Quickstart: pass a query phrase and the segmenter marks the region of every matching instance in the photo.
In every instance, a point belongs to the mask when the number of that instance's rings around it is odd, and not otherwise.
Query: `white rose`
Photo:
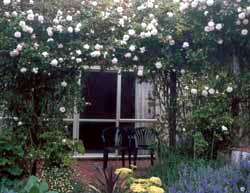
[[[209,94],[213,95],[215,92],[216,91],[212,88],[211,88],[208,90]]]
[[[11,2],[11,0],[3,0],[3,4],[6,5],[10,4]]]
[[[27,68],[23,67],[20,69],[21,74],[22,73],[23,73],[27,72]]]
[[[222,131],[227,131],[229,129],[227,127],[223,125],[221,128],[222,128]]]
[[[216,24],[215,28],[218,30],[221,30],[223,26],[221,23],[217,23],[219,24]]]
[[[10,14],[14,17],[15,17],[19,14],[15,11],[14,11]]]
[[[112,64],[117,64],[118,63],[118,59],[117,58],[113,58],[112,60]]]
[[[103,48],[103,46],[99,44],[96,44],[95,47],[96,50],[99,50]]]
[[[240,191],[243,192],[245,192],[246,188],[244,187],[240,187]],[[249,163],[250,163],[250,162],[249,161]]]
[[[129,52],[125,54],[124,57],[127,58],[131,58],[132,56],[133,55]]]
[[[198,92],[197,89],[193,89],[195,88],[191,89],[191,94],[196,95],[197,95]]]
[[[206,90],[203,90],[202,92],[202,96],[207,97],[208,93]]]
[[[209,21],[208,24],[209,27],[212,27],[216,24],[212,21]]]
[[[188,48],[189,47],[189,43],[188,42],[184,42],[182,46],[184,48]]]
[[[41,23],[45,22],[44,21],[44,17],[40,15],[38,17],[38,21]]]
[[[145,23],[141,23],[142,28],[146,28],[147,26],[147,24]]]
[[[145,37],[149,38],[150,36],[151,38],[151,34],[152,35],[150,31],[149,31],[145,33]]]
[[[140,49],[140,53],[144,53],[146,50],[146,48],[145,47],[141,47]]]
[[[73,33],[73,27],[68,27],[67,30],[69,33]]]
[[[117,6],[117,11],[118,13],[122,13],[123,11],[123,9],[120,5],[118,8]]]
[[[15,57],[19,55],[19,51],[17,49],[13,49],[15,50],[10,51],[10,55],[11,57]]]
[[[14,33],[14,37],[19,38],[21,38],[22,35],[21,32],[18,31]]]
[[[214,0],[207,0],[207,2],[206,2],[208,6],[212,6],[214,4]]]
[[[50,37],[53,36],[53,31],[51,30],[47,30],[48,37],[49,35]]]
[[[238,18],[241,19],[245,19],[246,15],[243,11],[242,13],[238,14]]]
[[[80,58],[76,58],[76,62],[79,63],[83,62],[82,61],[82,59]]]
[[[20,21],[19,24],[20,27],[24,27],[26,25],[25,21]]]
[[[46,56],[47,58],[49,54],[47,53],[49,52],[42,52],[42,56],[46,58]]]
[[[63,44],[60,43],[58,46],[59,50],[60,49],[64,47]]]
[[[53,21],[53,23],[58,24],[59,24],[59,20],[56,18],[54,18]]]
[[[63,30],[63,26],[62,25],[58,25],[57,24],[56,29],[58,32],[62,32]]]
[[[248,34],[248,30],[246,29],[242,29],[241,32],[242,35],[244,36]]]
[[[19,126],[20,126],[24,124],[20,121],[16,124]]]
[[[129,28],[128,33],[130,36],[134,36],[136,33],[134,29],[130,29]]]
[[[154,36],[158,34],[158,30],[155,28],[151,31],[151,35],[153,35]]]
[[[170,18],[174,16],[173,12],[167,12],[168,17],[170,17]]]
[[[139,77],[143,76],[144,71],[144,67],[143,66],[139,66],[138,69],[137,74]]]
[[[230,93],[233,91],[233,88],[230,86],[228,86],[226,90],[229,94]]]
[[[18,44],[16,48],[18,51],[22,51],[23,47],[23,45],[22,44]]]
[[[175,40],[171,39],[169,42],[169,45],[173,46],[174,44],[175,46]]]
[[[155,67],[158,69],[162,68],[162,63],[159,61],[158,60],[155,64]]]
[[[98,3],[96,1],[92,1],[94,2],[91,2],[92,6],[97,6]]]
[[[61,107],[59,108],[60,112],[64,113],[66,111],[65,107]]]
[[[249,24],[249,20],[248,19],[244,19],[242,23],[245,25]]]
[[[220,40],[217,40],[218,45],[219,44],[223,44],[223,40],[222,39],[218,39]]]
[[[83,48],[87,50],[91,47],[87,44],[84,44]]]
[[[81,50],[76,50],[76,54],[79,55],[83,54],[82,53]]]
[[[97,50],[95,51],[94,51],[90,53],[91,57],[99,57],[101,54],[101,52]]]
[[[74,29],[76,33],[80,32],[81,30],[81,29],[77,27]]]
[[[134,56],[132,60],[134,61],[138,61],[138,57],[136,56]]]
[[[193,8],[196,8],[198,5],[198,1],[193,1],[191,4],[192,9]]]
[[[35,16],[33,15],[35,14],[31,13],[27,15],[27,20],[32,21],[33,21]]]
[[[57,66],[58,64],[58,63],[57,59],[53,59],[50,64],[53,66]]]
[[[34,30],[32,27],[28,27],[27,30],[28,33],[32,34]]]
[[[61,84],[62,87],[66,87],[67,86],[67,82],[66,81],[62,81]]]
[[[39,69],[40,68],[36,67],[32,69],[32,72],[35,74],[37,74]]]
[[[67,21],[72,21],[73,17],[72,19],[72,16],[68,15],[66,18]]]
[[[128,41],[130,37],[129,35],[125,34],[123,37],[123,39],[124,41]]]
[[[134,45],[130,45],[129,50],[132,52],[134,52],[136,48],[136,46]]]

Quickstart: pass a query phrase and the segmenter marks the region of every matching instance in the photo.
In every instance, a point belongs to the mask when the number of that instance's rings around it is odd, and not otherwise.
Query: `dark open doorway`
[[[85,100],[86,104],[84,108],[84,111],[80,113],[80,119],[89,119],[90,121],[80,123],[79,137],[83,142],[88,153],[89,152],[98,152],[103,148],[102,143],[101,134],[103,129],[110,127],[114,127],[116,125],[117,111],[116,113],[117,107],[117,72],[87,72],[83,86],[83,96]],[[127,73],[122,76],[121,89],[122,87],[121,104],[121,118],[134,118],[135,114],[135,76],[131,73]],[[102,122],[94,122],[90,119],[98,119],[105,120]],[[106,122],[112,118],[113,122]],[[123,126],[126,124],[120,124]]]

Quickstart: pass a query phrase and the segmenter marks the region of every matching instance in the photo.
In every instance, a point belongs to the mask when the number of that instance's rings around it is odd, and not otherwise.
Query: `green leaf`
[[[30,176],[27,183],[24,188],[24,189],[25,192],[29,192],[34,185],[35,183],[36,185],[37,179],[35,176]]]
[[[33,185],[29,192],[27,193],[41,193],[39,189],[38,185]]]
[[[40,190],[42,193],[46,193],[48,191],[48,187],[49,188],[47,183],[46,182],[42,182],[40,185]]]

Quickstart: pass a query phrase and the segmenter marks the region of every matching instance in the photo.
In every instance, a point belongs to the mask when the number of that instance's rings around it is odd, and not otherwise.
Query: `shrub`
[[[30,176],[25,185],[23,181],[10,181],[5,179],[0,182],[0,193],[58,193],[56,192],[49,191],[49,188],[47,183],[43,181],[44,182],[39,182],[38,178],[34,176]],[[18,185],[14,184],[17,183]]]
[[[48,183],[50,189],[59,193],[80,193],[84,192],[84,188],[82,183],[77,179],[77,175],[75,171],[72,169],[68,167],[53,167],[49,168],[46,168],[43,173],[41,177],[41,179],[46,180]]]

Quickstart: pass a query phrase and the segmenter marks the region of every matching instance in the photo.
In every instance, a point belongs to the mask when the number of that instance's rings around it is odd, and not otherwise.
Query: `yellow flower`
[[[132,185],[131,183],[130,190],[131,191],[137,193],[147,192],[146,191],[146,189],[143,184],[141,184],[133,183]]]
[[[162,183],[160,178],[156,177],[151,177],[150,179],[149,177],[149,182],[150,182],[156,185],[161,186],[162,186]]]
[[[147,188],[147,192],[150,193],[164,193],[165,192],[164,189],[161,188],[156,186],[151,186]]]
[[[129,175],[133,173],[133,170],[132,170],[128,168],[118,168],[120,169],[116,169],[115,174],[120,176],[121,178],[125,178],[129,176]]]
[[[148,183],[148,179],[146,179],[138,178],[140,179],[136,179],[132,182],[136,183],[140,183],[143,184],[144,183]]]

